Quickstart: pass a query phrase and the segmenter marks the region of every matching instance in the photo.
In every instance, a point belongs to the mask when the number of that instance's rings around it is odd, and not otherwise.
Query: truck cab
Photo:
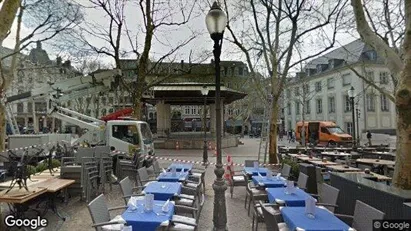
[[[107,145],[113,150],[130,153],[132,153],[136,151],[142,154],[149,155],[154,155],[154,148],[153,137],[149,126],[147,122],[142,121],[130,120],[109,120],[106,125]]]

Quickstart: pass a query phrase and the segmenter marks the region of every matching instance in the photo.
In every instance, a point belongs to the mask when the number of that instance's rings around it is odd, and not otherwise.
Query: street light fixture
[[[355,90],[353,86],[351,86],[351,87],[348,91],[348,95],[350,99],[351,103],[352,121],[352,132],[353,144],[354,148],[356,146],[356,142],[355,121],[355,109],[354,102],[355,94]]]
[[[222,10],[217,2],[214,2],[206,17],[206,25],[209,33],[214,43],[214,47],[213,51],[215,62],[215,94],[216,116],[216,144],[217,160],[216,167],[214,171],[216,178],[213,184],[214,194],[215,194],[214,201],[213,220],[214,230],[219,231],[227,230],[226,223],[227,225],[227,220],[225,196],[225,191],[228,189],[223,178],[224,171],[222,163],[221,140],[222,128],[220,89],[220,59],[224,30],[227,23],[227,16]]]
[[[203,165],[206,166],[207,166],[208,162],[207,141],[207,134],[206,136],[207,128],[207,122],[206,124],[207,113],[206,108],[207,96],[209,92],[209,90],[205,84],[201,90],[201,93],[204,97],[203,117],[204,138],[203,155]]]

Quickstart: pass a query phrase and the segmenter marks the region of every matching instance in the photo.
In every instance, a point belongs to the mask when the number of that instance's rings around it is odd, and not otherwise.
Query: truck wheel
[[[335,146],[336,144],[336,142],[331,140],[331,141],[328,142],[328,146]]]

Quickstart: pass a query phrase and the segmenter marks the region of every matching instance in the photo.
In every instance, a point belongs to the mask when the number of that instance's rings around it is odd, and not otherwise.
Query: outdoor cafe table
[[[332,171],[341,172],[362,172],[363,170],[358,168],[350,167],[352,166],[340,165],[330,165],[326,166],[326,168],[332,170]]]
[[[137,209],[132,211],[130,207],[122,214],[122,218],[126,221],[128,225],[132,226],[132,230],[137,230],[154,231],[164,222],[170,221],[174,213],[174,204],[172,203],[169,204],[169,210],[167,213],[162,211],[162,206],[164,205],[165,201],[154,200],[153,205],[153,211],[149,212],[144,212],[144,201],[142,199],[141,204],[137,204]]]
[[[328,161],[324,162],[321,160],[310,160],[312,161],[307,161],[315,165],[322,166],[336,165],[340,165],[341,164],[330,161],[326,160]]]
[[[357,159],[356,162],[357,166],[358,164],[375,165],[383,165],[387,166],[391,165],[395,165],[395,161],[386,160],[380,159],[371,159],[364,158],[360,159]]]
[[[348,231],[353,229],[351,228],[325,208],[316,207],[315,212],[315,218],[309,218],[305,213],[305,207],[284,207],[280,209],[284,221],[287,225],[289,230],[295,230],[316,231],[326,230],[329,231]]]
[[[147,186],[144,188],[143,193],[146,194],[154,194],[154,199],[157,200],[163,200],[165,201],[172,198],[174,196],[180,195],[182,186],[181,183],[177,182],[162,182],[152,181],[154,182],[149,182]]]
[[[176,167],[176,171],[181,171],[183,168],[185,172],[186,171],[191,171],[193,167],[193,164],[183,163],[172,163],[168,168],[168,170],[170,170],[174,167]]]
[[[258,167],[260,168],[248,167],[244,167],[244,172],[249,175],[254,175],[254,176],[258,175],[259,172],[262,176],[265,176],[269,170],[266,168],[262,168]]]
[[[255,185],[263,186],[269,188],[275,188],[284,187],[285,183],[285,179],[282,177],[279,179],[276,178],[276,176],[274,176],[270,179],[267,179],[267,177],[263,176],[261,178],[258,176],[252,176],[252,180]]]
[[[171,182],[186,181],[188,177],[189,173],[187,172],[176,172],[176,173],[173,177],[173,173],[171,172],[161,172],[157,178],[157,180],[160,182]]]
[[[291,194],[286,194],[285,192],[285,188],[266,188],[267,193],[270,204],[271,203],[285,204],[287,206],[305,206],[305,201],[307,197],[311,197],[312,196],[308,194],[302,190],[298,188],[295,188],[295,192]]]

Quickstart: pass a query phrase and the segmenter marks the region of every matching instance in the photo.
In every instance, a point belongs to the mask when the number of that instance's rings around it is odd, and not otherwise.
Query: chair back
[[[245,160],[245,167],[254,167],[254,162],[260,162],[257,160]]]
[[[297,183],[297,185],[300,189],[301,188],[305,189],[307,185],[308,180],[308,176],[305,174],[301,172],[300,171]]]
[[[339,192],[340,190],[328,184],[323,183],[321,189],[322,190],[320,193],[320,202],[323,203],[332,205],[336,205],[338,198]],[[334,212],[335,208],[333,207],[328,207],[326,208],[332,212]]]
[[[373,207],[366,204],[361,201],[357,200],[355,206],[353,223],[352,224],[352,228],[363,231],[372,231],[373,229],[373,220],[380,220],[384,219],[385,213],[381,212],[383,211],[378,210]]]
[[[316,181],[318,184],[322,184],[324,181],[323,174],[322,176],[322,171],[321,167],[316,167],[315,172],[316,170]]]
[[[291,170],[291,166],[287,164],[284,164],[281,170],[281,173],[282,177],[286,178],[287,179],[290,175]]]
[[[145,182],[149,181],[149,176],[146,168],[144,167],[142,167],[137,170],[138,172],[138,178],[140,182],[141,185],[144,185],[144,181]]]
[[[266,230],[269,231],[279,231],[278,223],[276,218],[276,214],[274,209],[264,205],[261,200],[260,202],[259,200],[259,207],[260,205],[263,213],[264,221],[266,225]]]
[[[161,171],[162,171],[159,163],[158,160],[154,160],[153,163],[153,169],[155,174],[161,173]]]
[[[93,224],[95,224],[105,222],[109,222],[110,220],[110,215],[106,201],[104,194],[101,194],[93,200],[88,204],[88,208],[92,219]],[[101,230],[101,227],[96,227],[96,230],[99,231]]]
[[[133,194],[132,181],[128,178],[130,177],[125,177],[124,179],[119,182],[120,188],[123,195],[124,196],[131,196]],[[124,198],[126,204],[127,206],[128,199],[129,198]]]

